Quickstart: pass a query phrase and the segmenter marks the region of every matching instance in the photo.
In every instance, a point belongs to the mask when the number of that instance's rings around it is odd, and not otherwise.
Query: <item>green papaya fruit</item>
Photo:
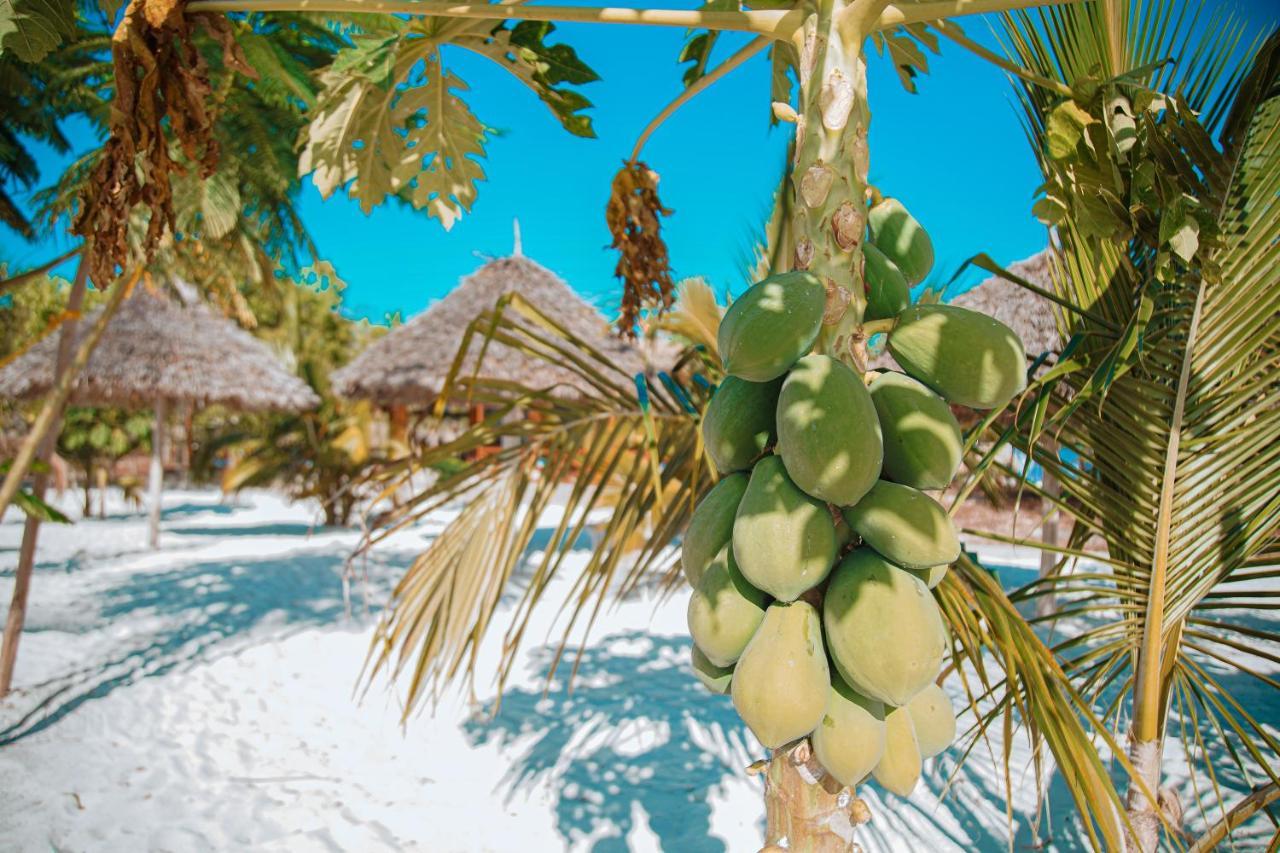
[[[953,403],[977,409],[999,408],[1025,388],[1026,358],[1022,342],[1012,330],[992,317],[954,305],[932,304],[912,306],[900,314],[896,325],[889,335],[888,349],[905,371]]]
[[[734,521],[732,547],[737,565],[750,583],[778,600],[790,601],[823,581],[833,566],[837,552],[836,531],[832,516],[826,505],[805,494],[790,480],[779,457],[772,455],[764,458],[753,469]]]
[[[922,769],[922,758],[910,716],[906,708],[891,708],[885,717],[885,748],[883,756],[873,770],[874,779],[887,790],[901,797],[907,797],[912,793],[920,777]]]
[[[717,340],[720,357],[726,373],[751,381],[766,382],[784,374],[794,362],[811,349],[820,331],[826,300],[826,289],[822,282],[810,273],[797,271],[772,276],[754,285],[730,305],[720,323]]]
[[[893,706],[902,706],[937,677],[947,647],[947,636],[941,613],[926,585],[917,577],[893,565],[870,548],[860,547],[848,554],[832,573],[824,595],[823,618],[827,641],[835,667],[848,684],[862,694]]]
[[[837,360],[826,355],[809,355],[799,361],[787,376],[778,399],[777,420],[778,437],[777,449],[792,480],[809,495],[840,506],[853,505],[873,486],[881,472],[883,451],[879,422],[869,393],[861,377],[853,370]]]
[[[904,275],[894,262],[872,243],[868,243],[863,246],[864,266],[864,283],[867,296],[867,303],[864,313],[864,319],[870,321],[894,317],[910,304],[909,286]]]
[[[822,766],[841,784],[848,787],[856,786],[873,770],[883,756],[885,745],[885,710],[882,702],[862,696],[852,689],[836,673],[832,673],[832,682],[823,719],[813,732],[811,739],[815,754]]]
[[[764,593],[750,585],[738,570],[730,545],[725,545],[707,566],[690,599],[687,612],[689,629],[694,642],[710,662],[721,667],[733,666],[763,619],[768,600]]]
[[[914,697],[906,707],[910,716],[922,759],[931,758],[945,751],[955,739],[957,726],[955,714],[949,697],[943,689],[935,683],[928,686]]]
[[[736,473],[723,478],[706,493],[692,512],[682,543],[681,559],[683,572],[691,586],[696,587],[707,565],[730,541],[737,508],[748,484],[748,476],[743,473]]]
[[[734,671],[733,667],[721,667],[711,662],[697,646],[693,644],[691,654],[691,663],[696,678],[710,691],[716,694],[725,695],[729,693],[732,676]]]
[[[919,222],[912,216],[901,202],[893,198],[885,198],[870,208],[868,219],[873,244],[897,266],[910,286],[920,283],[930,272],[934,263],[934,252],[931,239]]]
[[[707,406],[701,425],[705,445],[718,471],[722,474],[749,468],[753,460],[775,439],[775,415],[782,382],[781,378],[768,382],[752,382],[728,375],[719,385]]]
[[[810,733],[822,720],[829,690],[829,672],[818,613],[809,603],[800,601],[788,604],[779,602],[770,605],[763,621],[738,661],[731,686],[733,703],[739,714],[760,741],[768,748],[776,748]]]
[[[925,569],[954,562],[960,555],[960,544],[952,519],[938,502],[925,493],[907,486],[880,479],[857,504],[843,510],[844,518],[866,544],[898,566],[910,569]]]
[[[923,569],[906,569],[912,574],[919,578],[931,590],[935,588],[941,583],[949,569],[949,564],[942,564]]]
[[[950,483],[962,460],[963,439],[959,425],[947,402],[917,380],[899,372],[882,372],[871,382],[869,390],[881,426],[883,445],[883,477],[917,489],[945,489]]]

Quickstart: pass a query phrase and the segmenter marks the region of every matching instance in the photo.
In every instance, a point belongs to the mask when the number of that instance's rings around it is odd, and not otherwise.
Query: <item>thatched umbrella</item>
[[[610,357],[623,370],[636,374],[646,369],[641,351],[613,335],[606,319],[553,273],[525,256],[517,255],[490,261],[464,279],[446,297],[415,318],[381,338],[331,377],[334,389],[343,397],[370,400],[382,406],[425,406],[438,396],[452,365],[468,324],[507,293],[518,293],[544,313]],[[488,379],[513,380],[532,387],[561,386],[556,393],[571,394],[584,392],[575,373],[528,355],[494,341],[485,352],[482,375]],[[475,370],[475,351],[463,366],[464,371]]]
[[[152,547],[158,543],[162,456],[162,436],[167,411],[174,403],[201,406],[219,404],[242,410],[303,410],[319,405],[319,399],[303,381],[289,372],[262,341],[202,305],[182,306],[141,289],[122,303],[73,389],[70,401],[88,406],[114,406],[133,409],[153,408],[156,417],[149,477],[150,506],[149,537]],[[51,335],[0,370],[0,397],[33,398],[46,394],[54,384],[57,341]],[[80,325],[79,336],[93,325],[94,314]]]

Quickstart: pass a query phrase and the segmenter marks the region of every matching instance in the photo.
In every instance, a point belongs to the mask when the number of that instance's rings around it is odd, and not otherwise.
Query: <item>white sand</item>
[[[309,530],[313,515],[268,493],[249,493],[227,506],[212,492],[168,492],[161,552],[146,552],[144,517],[118,504],[109,520],[85,520],[68,529],[46,525],[14,692],[0,709],[0,850],[158,850],[689,851],[756,851],[763,822],[759,783],[742,769],[763,752],[723,697],[711,697],[690,677],[683,598],[661,604],[639,597],[611,611],[594,634],[572,694],[559,681],[542,697],[555,607],[545,607],[498,714],[491,717],[457,691],[402,732],[393,693],[378,688],[359,705],[352,696],[373,623],[355,589],[354,618],[346,616],[340,570],[357,536],[351,531]],[[866,793],[876,819],[861,834],[867,850],[1004,850],[1009,832],[1002,790],[980,749],[939,802],[956,756],[931,761],[928,777],[907,802]],[[413,555],[422,549],[438,523],[400,534],[368,561],[370,601],[378,606]],[[0,526],[0,598],[9,601],[20,527],[13,515]],[[1054,849],[1077,849],[1069,806],[1056,794]],[[1015,827],[1022,842],[1035,798],[1025,779],[1016,779]],[[497,635],[490,637],[483,657],[494,660]],[[1027,556],[1005,553],[1002,562],[1026,561]]]

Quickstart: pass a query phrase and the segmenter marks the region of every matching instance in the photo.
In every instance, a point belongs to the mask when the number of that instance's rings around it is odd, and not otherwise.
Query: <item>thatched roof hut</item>
[[[167,411],[175,403],[196,405],[221,404],[244,410],[305,410],[319,405],[320,400],[307,384],[284,368],[268,347],[232,322],[201,305],[182,306],[141,289],[124,301],[111,319],[89,361],[74,384],[70,401],[86,405],[103,405],[155,410],[149,482],[149,542],[153,548],[158,545],[164,428]],[[45,395],[54,384],[59,335],[50,335],[0,370],[0,397],[29,398]],[[77,347],[103,309],[98,309],[78,325],[74,343]]]
[[[317,406],[320,400],[304,382],[289,372],[267,345],[232,322],[201,305],[183,306],[141,289],[122,303],[73,389],[71,402],[84,405],[107,405],[133,409],[152,409],[158,403],[224,404],[240,410],[302,410]],[[48,336],[0,370],[0,397],[28,399],[44,395],[53,386],[58,343],[57,334]],[[99,308],[78,325],[76,346],[94,324]]]
[[[955,297],[950,302],[994,317],[1010,327],[1021,339],[1028,355],[1034,358],[1044,352],[1057,353],[1061,345],[1056,322],[1054,304],[1045,298],[1001,277],[991,276],[973,288]],[[1007,270],[1050,293],[1055,289],[1052,279],[1049,250],[1046,249],[1026,259],[1009,265]]]
[[[502,296],[515,291],[576,335],[609,356],[612,362],[630,374],[644,371],[644,356],[637,348],[613,335],[607,319],[546,268],[519,254],[490,261],[463,280],[442,300],[376,342],[331,377],[334,389],[343,397],[373,400],[382,405],[424,405],[432,402],[439,393],[451,367],[468,324],[484,311],[491,310]],[[561,390],[568,395],[579,381],[573,372],[530,357],[494,341],[485,353],[482,374],[486,378],[518,381],[532,387],[566,386]],[[462,369],[474,371],[476,346]]]

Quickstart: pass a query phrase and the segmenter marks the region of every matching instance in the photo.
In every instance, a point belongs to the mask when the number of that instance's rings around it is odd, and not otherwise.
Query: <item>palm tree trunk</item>
[[[889,3],[885,0],[818,0],[808,7],[808,16],[798,41],[801,86],[793,171],[794,247],[780,257],[794,269],[807,269],[827,285],[827,306],[818,349],[863,372],[866,368],[862,242],[866,231],[869,113],[862,46],[871,25]],[[813,853],[852,851],[857,799],[820,770],[806,738],[789,749],[774,751],[766,773],[765,801],[767,818],[766,847]]]
[[[15,578],[15,585],[6,621],[0,653],[0,699],[10,692],[20,636],[24,624],[40,524],[40,518],[30,514],[25,521]],[[71,362],[75,334],[78,323],[74,320],[67,320],[61,328],[55,367],[55,384],[63,378]],[[39,440],[36,458],[47,465],[52,458],[61,421],[63,405],[58,405],[46,432]],[[82,253],[68,299],[67,310],[75,314],[81,310],[86,289],[88,268]],[[48,472],[40,472],[34,477],[33,495],[43,501],[47,491],[49,478]]]

